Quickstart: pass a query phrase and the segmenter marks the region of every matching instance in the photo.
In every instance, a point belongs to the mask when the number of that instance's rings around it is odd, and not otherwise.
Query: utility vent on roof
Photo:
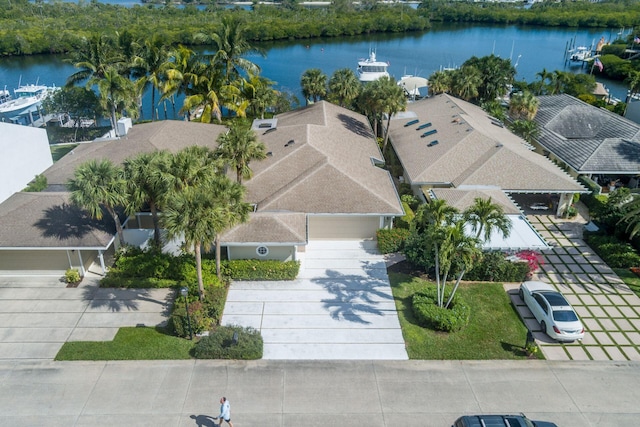
[[[252,127],[251,125],[252,130],[257,131],[267,131],[270,129],[275,129],[277,126],[277,120],[276,118],[272,118],[270,119],[255,119],[252,123]]]
[[[272,157],[273,155],[274,154],[270,151],[266,153],[267,158],[268,157]]]
[[[439,144],[439,141],[437,140],[433,140],[435,141],[432,141],[426,146],[431,147]]]
[[[419,123],[419,120],[417,119],[415,120],[414,120],[407,122],[404,126],[404,127],[408,127],[413,125]]]
[[[263,122],[265,123],[261,123],[257,126],[260,128],[271,128],[271,123],[267,122]]]
[[[432,123],[430,122],[426,123],[421,125],[422,126],[417,127],[416,131],[417,130],[421,130],[428,127],[432,126]]]
[[[296,142],[292,139],[293,140],[290,140],[283,146],[287,147],[291,145],[294,145],[295,143]]]
[[[267,134],[276,130],[278,129],[276,128],[269,128],[271,129],[267,129],[263,134],[263,135],[266,134]]]
[[[502,143],[498,143],[494,146],[497,148],[502,148],[503,146],[503,144]]]
[[[421,137],[422,138],[423,138],[430,135],[437,133],[437,130],[435,129],[428,131],[422,134]]]
[[[496,120],[491,122],[492,124],[497,126],[501,128],[505,127],[504,126],[503,122],[498,120]]]

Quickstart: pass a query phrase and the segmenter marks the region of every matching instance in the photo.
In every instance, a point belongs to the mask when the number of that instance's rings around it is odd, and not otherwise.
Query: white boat
[[[0,90],[0,104],[2,104],[10,100],[11,99],[11,95],[9,91],[6,89],[6,85],[5,88],[2,90]]]
[[[377,80],[384,76],[389,77],[387,69],[389,65],[387,62],[377,61],[376,56],[376,52],[372,50],[369,54],[369,58],[359,60],[356,73],[360,81],[364,83]]]
[[[405,74],[398,82],[398,86],[402,87],[406,95],[410,100],[414,100],[423,98],[428,95],[427,87],[428,89],[428,81],[426,78],[410,75]]]
[[[33,114],[39,115],[38,110],[43,100],[51,93],[58,88],[43,85],[33,84],[19,86],[14,92],[14,97],[9,96],[4,102],[0,103],[0,120],[20,124],[25,124],[29,125],[33,123]]]
[[[579,46],[569,51],[570,55],[569,59],[574,62],[583,62],[587,59],[591,57],[591,49],[587,47],[583,46]]]

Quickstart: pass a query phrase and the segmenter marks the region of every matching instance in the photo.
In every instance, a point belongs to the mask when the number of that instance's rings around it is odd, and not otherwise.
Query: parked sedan
[[[557,291],[550,285],[546,283],[533,281],[527,281],[521,284],[519,291],[520,296],[541,326],[542,330],[550,337],[559,341],[569,341],[582,340],[584,336],[584,327],[573,309],[569,303],[561,293]]]
[[[534,421],[527,418],[523,413],[519,415],[471,415],[463,416],[457,419],[452,427],[558,427],[555,423],[543,421]]]

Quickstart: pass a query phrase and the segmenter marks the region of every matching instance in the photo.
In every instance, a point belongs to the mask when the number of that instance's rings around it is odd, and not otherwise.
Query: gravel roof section
[[[221,242],[247,243],[276,242],[281,243],[306,244],[306,214],[302,213],[282,212],[269,212],[267,213],[255,213],[251,215],[248,222],[235,227],[222,235]]]
[[[312,213],[350,213],[402,215],[402,208],[390,175],[387,171],[374,165],[374,159],[381,160],[382,156],[366,117],[338,106],[322,101],[306,107],[277,116],[277,129],[257,134],[259,140],[265,144],[269,153],[267,159],[250,164],[254,174],[252,179],[244,182],[248,192],[248,201],[257,204],[257,212],[274,211],[286,211]]]
[[[444,183],[456,187],[488,186],[514,192],[577,192],[585,190],[576,181],[545,157],[533,152],[525,141],[513,134],[497,120],[491,117],[479,107],[445,94],[410,103],[407,108],[413,114],[391,119],[390,140],[412,184],[432,185]],[[431,130],[437,132],[421,137],[424,133]],[[406,126],[414,120],[419,122]],[[418,128],[430,123],[428,127]],[[416,119],[410,120],[411,115]]]
[[[624,174],[637,174],[640,170],[640,125],[605,109],[595,107],[569,95],[539,96],[540,104],[535,120],[540,128],[539,145],[559,158],[577,172],[583,174],[599,173]]]
[[[0,205],[0,248],[59,248],[63,247],[71,249],[93,248],[106,249],[110,244],[115,233],[115,226],[108,215],[103,216],[103,220],[99,221],[91,218],[82,210],[71,204],[69,198],[69,193],[46,192],[36,193],[19,192],[13,195]]]
[[[456,208],[460,211],[463,211],[470,207],[474,204],[476,198],[485,199],[491,198],[492,202],[497,204],[502,207],[505,214],[521,214],[520,210],[510,198],[501,190],[484,190],[486,189],[465,190],[450,188],[433,188],[428,190],[438,199],[443,199],[447,201],[447,204]]]

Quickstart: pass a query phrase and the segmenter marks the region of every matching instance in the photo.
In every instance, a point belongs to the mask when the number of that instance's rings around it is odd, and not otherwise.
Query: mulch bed
[[[432,280],[429,276],[425,271],[421,269],[416,267],[407,261],[406,260],[397,263],[387,268],[388,272],[404,274],[410,275],[425,280]]]

